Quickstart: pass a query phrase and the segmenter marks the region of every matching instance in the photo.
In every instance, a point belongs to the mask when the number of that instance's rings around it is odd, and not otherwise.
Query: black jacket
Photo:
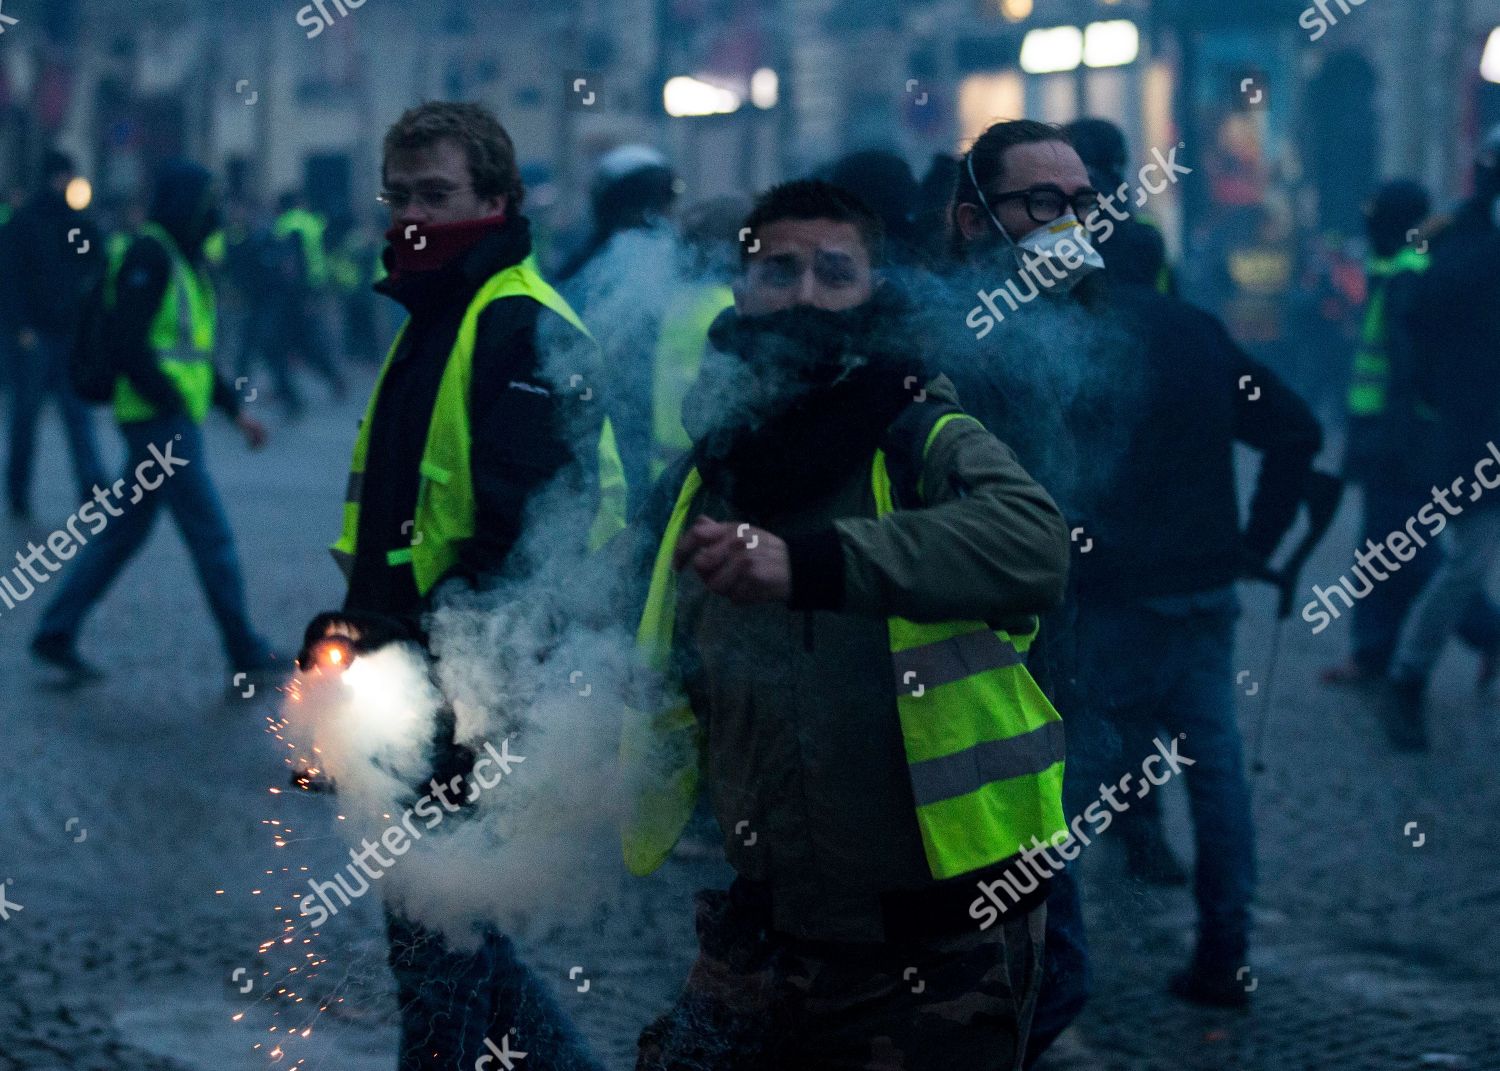
[[[1500,231],[1490,217],[1489,203],[1470,202],[1456,217],[1450,230],[1433,247],[1430,269],[1414,281],[1405,319],[1414,345],[1418,393],[1435,411],[1439,421],[1440,469],[1430,479],[1441,486],[1469,472],[1487,455],[1487,443],[1500,436]],[[1474,507],[1500,507],[1500,496],[1481,496]]]
[[[425,609],[410,566],[391,567],[386,552],[409,546],[420,480],[419,467],[440,383],[469,302],[493,275],[522,261],[531,251],[530,227],[524,217],[515,217],[449,267],[386,280],[375,288],[406,306],[411,316],[379,393],[369,440],[357,549],[344,609],[416,617]],[[479,317],[470,399],[476,535],[460,547],[456,573],[471,583],[499,572],[519,537],[527,501],[571,459],[556,386],[544,378],[536,337],[545,309],[531,298],[511,297],[491,303]]]
[[[1083,599],[1122,600],[1207,591],[1233,582],[1250,562],[1264,562],[1273,554],[1295,517],[1311,463],[1321,446],[1321,428],[1305,403],[1268,369],[1245,354],[1213,316],[1186,303],[1139,285],[1115,287],[1113,299],[1121,323],[1135,345],[1119,355],[1118,382],[1134,394],[1126,447],[1091,503],[1090,515],[1070,519],[1093,545],[1077,557],[1078,594]],[[1251,445],[1264,455],[1246,527],[1241,534],[1234,464],[1234,443]],[[1085,441],[1079,451],[1086,458],[1093,452]]]
[[[159,366],[159,356],[149,342],[149,334],[172,279],[171,253],[156,239],[142,236],[131,244],[124,257],[115,282],[115,302],[107,317],[103,336],[110,349],[109,360],[161,417],[184,412],[184,400]],[[196,268],[202,268],[204,243],[217,224],[210,173],[195,165],[181,164],[169,167],[158,180],[149,217],[171,236],[183,256]],[[216,372],[212,404],[231,417],[240,411],[239,398],[221,375]]]
[[[15,326],[48,333],[69,334],[76,328],[84,300],[103,269],[102,237],[90,217],[69,207],[62,195],[49,189],[39,192],[17,211],[7,229],[5,276],[9,310]]]

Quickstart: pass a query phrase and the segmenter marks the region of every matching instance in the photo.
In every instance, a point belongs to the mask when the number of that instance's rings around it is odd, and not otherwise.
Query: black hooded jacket
[[[7,230],[6,263],[2,266],[9,293],[6,303],[15,326],[48,333],[67,334],[76,328],[83,301],[102,270],[103,252],[101,236],[90,217],[69,207],[63,195],[49,188],[39,192],[17,211]]]
[[[184,401],[171,380],[161,370],[158,357],[148,337],[171,281],[173,268],[170,252],[155,238],[139,237],[131,244],[124,257],[115,284],[115,303],[109,314],[104,337],[111,348],[110,361],[161,417],[185,412]],[[182,255],[195,267],[202,266],[204,243],[219,224],[211,173],[197,165],[185,162],[168,165],[158,177],[149,217],[172,237]],[[212,404],[233,418],[241,410],[238,397],[223,376],[216,372]]]
[[[1500,229],[1493,219],[1491,195],[1473,198],[1456,217],[1448,232],[1433,245],[1430,269],[1413,280],[1404,322],[1413,346],[1417,394],[1438,414],[1438,469],[1429,478],[1441,486],[1471,471],[1488,454],[1488,444],[1500,437],[1500,299]],[[1475,501],[1473,509],[1500,508],[1500,496],[1485,495]]]
[[[357,549],[344,609],[416,618],[424,608],[410,565],[391,567],[386,553],[409,546],[420,481],[419,467],[440,384],[468,304],[493,275],[524,260],[532,250],[529,225],[524,217],[513,217],[458,260],[440,269],[389,278],[375,288],[404,305],[411,315],[378,395],[367,453]],[[530,297],[509,297],[491,303],[479,317],[470,394],[472,473],[476,510],[476,534],[462,545],[454,572],[471,583],[500,571],[520,536],[523,514],[531,495],[549,482],[572,457],[554,384],[544,377],[537,336],[545,308]]]

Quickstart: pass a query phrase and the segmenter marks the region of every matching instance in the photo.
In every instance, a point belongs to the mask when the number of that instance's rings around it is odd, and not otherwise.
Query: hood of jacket
[[[204,167],[188,161],[175,161],[164,166],[157,176],[149,217],[171,236],[181,252],[191,261],[200,260],[204,243],[221,223],[212,174]]]

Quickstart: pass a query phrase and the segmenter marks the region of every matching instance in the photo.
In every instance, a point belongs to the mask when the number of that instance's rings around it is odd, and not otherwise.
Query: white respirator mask
[[[1089,241],[1083,225],[1071,210],[1052,222],[1038,227],[1018,243],[1010,235],[991,208],[975,175],[971,151],[966,158],[968,173],[983,207],[996,228],[1009,245],[1016,260],[1022,270],[1037,274],[1040,269],[1032,266],[1040,260],[1049,262],[1048,272],[1057,278],[1047,288],[1067,294],[1086,277],[1105,268],[1105,261]]]

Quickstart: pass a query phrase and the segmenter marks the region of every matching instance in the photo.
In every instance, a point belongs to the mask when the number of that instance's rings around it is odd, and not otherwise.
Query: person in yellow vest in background
[[[146,541],[161,507],[168,507],[186,543],[233,670],[260,677],[278,675],[280,667],[265,640],[252,628],[233,534],[208,469],[202,425],[211,407],[232,418],[253,450],[267,439],[263,425],[242,410],[239,398],[215,369],[216,303],[204,258],[204,243],[219,224],[218,198],[210,172],[193,163],[178,162],[167,165],[157,180],[149,218],[129,243],[110,242],[110,261],[102,286],[102,338],[110,367],[119,370],[112,405],[128,450],[123,476],[108,488],[99,488],[77,514],[88,530],[70,524],[69,533],[82,547],[73,547],[60,590],[46,609],[31,648],[42,662],[80,677],[98,674],[77,654],[76,643],[84,618]]]
[[[1373,542],[1400,528],[1430,501],[1432,484],[1448,477],[1437,455],[1438,417],[1418,396],[1418,353],[1406,319],[1416,281],[1430,269],[1427,235],[1430,197],[1419,183],[1397,180],[1380,187],[1366,206],[1366,227],[1371,250],[1368,268],[1369,286],[1361,343],[1355,355],[1347,395],[1349,434],[1344,466],[1346,478],[1361,485],[1365,537]],[[1322,682],[1337,685],[1371,685],[1380,683],[1388,671],[1407,612],[1443,559],[1441,546],[1425,549],[1355,604],[1352,614],[1350,661],[1323,671]],[[1500,613],[1482,590],[1467,603],[1457,630],[1459,637],[1480,655],[1480,688],[1495,678],[1500,650]]]
[[[682,404],[697,377],[708,343],[709,329],[717,316],[734,303],[730,282],[736,270],[738,240],[737,229],[750,207],[746,199],[727,195],[688,208],[683,214],[682,233],[686,286],[673,294],[664,310],[654,358],[651,402],[653,431],[651,481],[657,480],[672,463],[691,448],[691,440],[682,424]]]
[[[347,388],[329,326],[328,298],[331,280],[329,256],[326,243],[327,221],[322,215],[311,210],[300,192],[284,193],[277,202],[277,214],[271,225],[271,240],[279,245],[280,255],[271,321],[260,347],[280,386],[289,417],[300,417],[303,402],[286,366],[294,355],[328,384],[333,399],[343,398]]]
[[[343,609],[318,615],[308,627],[299,664],[308,668],[322,640],[340,636],[358,652],[401,641],[425,643],[422,617],[442,592],[479,586],[501,572],[519,539],[529,501],[557,479],[602,503],[594,531],[571,534],[596,543],[624,526],[624,487],[607,419],[575,453],[567,433],[601,408],[589,393],[589,368],[579,368],[583,383],[554,382],[556,353],[591,348],[584,324],[536,269],[514,144],[496,118],[481,105],[433,102],[408,111],[385,136],[382,199],[391,212],[386,263],[390,274],[377,287],[410,312],[381,372],[356,440],[340,535],[332,550],[349,581]],[[387,911],[390,956],[401,1012],[399,1071],[471,1068],[486,1052],[485,1041],[515,1029],[536,1065],[566,1071],[597,1067],[542,983],[521,963],[510,939],[489,927],[474,951],[454,949],[442,934],[393,909]],[[472,751],[454,743],[452,721],[438,728],[433,786],[451,787],[474,767]]]
[[[327,220],[307,207],[301,195],[292,192],[283,195],[278,203],[278,215],[273,224],[273,235],[278,239],[293,239],[301,247],[303,262],[303,275],[307,286],[316,293],[325,290],[329,281],[329,266],[326,245]]]
[[[946,378],[929,378],[907,326],[907,304],[890,281],[877,282],[884,236],[880,219],[851,193],[816,179],[775,186],[751,211],[734,306],[713,325],[711,354],[684,413],[695,447],[658,483],[637,523],[641,573],[650,577],[636,633],[642,659],[656,673],[626,717],[622,754],[631,800],[622,847],[631,872],[649,874],[669,856],[704,784],[737,876],[729,890],[698,894],[699,956],[677,1005],[641,1035],[637,1071],[760,1068],[1019,1068],[1039,983],[1048,871],[1032,867],[1029,852],[1068,835],[1062,810],[1063,736],[1060,718],[1023,665],[1040,615],[1063,599],[1069,535],[1057,507],[1002,444],[960,408]]]
[[[378,335],[376,299],[372,286],[380,277],[382,244],[378,227],[362,215],[339,219],[335,225],[338,235],[329,258],[330,276],[336,296],[345,354],[352,360],[361,364],[378,365],[381,356]]]

